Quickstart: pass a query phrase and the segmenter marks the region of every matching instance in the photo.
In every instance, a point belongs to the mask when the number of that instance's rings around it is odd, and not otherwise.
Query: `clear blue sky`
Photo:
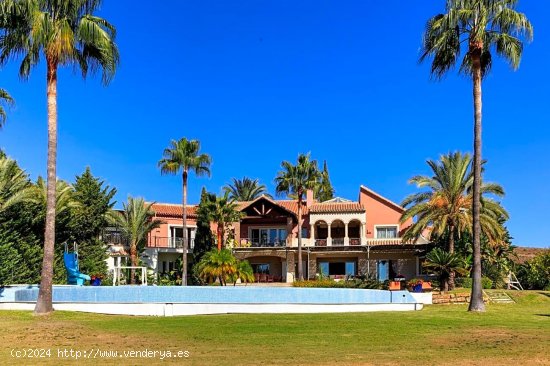
[[[184,137],[201,139],[203,151],[213,156],[212,178],[190,179],[190,202],[197,202],[202,185],[216,192],[233,177],[258,177],[273,191],[273,180],[282,160],[295,160],[298,153],[311,151],[314,158],[327,161],[337,195],[356,200],[360,183],[398,202],[416,189],[406,183],[412,175],[428,173],[425,160],[453,150],[472,151],[472,110],[471,81],[454,73],[441,82],[430,81],[428,65],[417,65],[422,32],[427,18],[443,9],[444,1],[283,1],[245,0],[138,2],[105,0],[100,14],[117,26],[121,60],[120,69],[110,87],[102,87],[97,77],[84,81],[69,68],[59,74],[59,146],[58,177],[72,181],[86,166],[118,189],[118,205],[130,194],[161,202],[180,202],[180,177],[161,176],[156,164],[170,139]],[[512,215],[508,225],[517,245],[549,246],[545,213],[550,203],[550,131],[549,90],[550,26],[546,19],[550,6],[546,1],[520,1],[520,9],[528,14],[535,27],[535,41],[526,47],[521,68],[515,73],[501,60],[495,60],[493,71],[484,84],[484,157],[488,159],[486,179],[502,183],[507,193],[503,203]],[[34,177],[46,174],[46,131],[45,72],[42,64],[25,83],[17,78],[17,65],[12,64],[0,71],[0,87],[8,89],[18,102],[0,136],[0,146]]]

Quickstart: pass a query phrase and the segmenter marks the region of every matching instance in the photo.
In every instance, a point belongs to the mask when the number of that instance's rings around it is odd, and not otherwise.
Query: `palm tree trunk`
[[[182,270],[182,286],[187,286],[187,253],[188,249],[187,234],[187,210],[186,206],[187,202],[187,183],[188,173],[185,169],[182,174],[183,188],[182,186],[183,192],[183,198],[182,196],[183,204],[183,247]]]
[[[302,255],[302,216],[301,212],[302,208],[302,201],[301,192],[299,192],[298,195],[298,277],[300,281],[303,281],[304,277],[303,276]]]
[[[48,143],[47,166],[47,183],[45,236],[44,249],[41,273],[41,282],[37,301],[34,312],[37,314],[47,314],[53,312],[52,299],[52,289],[55,237],[56,197],[56,166],[57,144],[57,63],[50,58],[47,58],[47,97],[48,119]]]
[[[482,81],[481,68],[481,47],[472,52],[473,78],[473,86],[474,108],[475,112],[474,119],[474,159],[473,206],[473,276],[471,296],[471,300],[468,311],[485,311],[485,306],[483,301],[481,277],[481,247],[480,238],[481,234],[480,217],[481,195],[480,189],[481,187],[481,171],[482,141],[481,137],[482,131],[482,90],[481,85]]]
[[[218,251],[221,251],[222,247],[222,234],[221,223],[217,223],[217,227],[216,231],[217,235],[217,247]]]
[[[135,284],[135,267],[137,267],[137,244],[134,242],[132,242],[130,248],[131,267],[132,266],[130,277],[131,276],[130,280],[130,284],[133,285]]]
[[[449,235],[448,250],[450,254],[454,254],[455,250],[455,236],[454,238],[455,227],[452,223],[449,227]],[[451,291],[455,288],[455,273],[454,271],[450,271],[448,281],[448,286]]]

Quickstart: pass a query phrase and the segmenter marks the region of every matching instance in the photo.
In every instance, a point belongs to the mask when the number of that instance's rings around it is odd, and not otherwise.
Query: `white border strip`
[[[153,316],[171,316],[194,315],[223,314],[237,313],[244,314],[273,313],[339,313],[362,312],[393,311],[409,311],[422,310],[423,304],[419,303],[413,304],[315,304],[214,304],[210,303],[198,304],[168,303],[136,303],[132,304],[112,303],[54,303],[55,310],[120,315]],[[36,303],[28,302],[0,303],[0,310],[33,310]]]

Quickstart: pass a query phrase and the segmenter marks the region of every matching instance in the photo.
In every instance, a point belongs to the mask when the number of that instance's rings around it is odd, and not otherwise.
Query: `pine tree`
[[[331,183],[328,170],[327,164],[325,159],[324,163],[320,181],[315,193],[315,197],[318,201],[323,202],[334,198],[335,191]]]
[[[112,188],[99,178],[93,176],[89,167],[87,167],[84,173],[76,177],[76,181],[74,185],[75,193],[75,200],[81,204],[72,210],[71,231],[71,239],[75,241],[78,245],[81,272],[92,275],[99,274],[106,274],[107,270],[107,263],[106,265],[107,254],[106,250],[107,244],[100,239],[101,233],[108,224],[106,215],[113,207],[116,202],[112,200],[116,193],[116,189]]]

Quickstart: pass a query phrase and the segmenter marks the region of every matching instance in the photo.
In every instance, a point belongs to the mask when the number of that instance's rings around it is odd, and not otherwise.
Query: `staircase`
[[[515,303],[515,302],[506,292],[502,291],[493,291],[487,292],[483,291],[485,296],[489,299],[489,302],[494,303]]]

